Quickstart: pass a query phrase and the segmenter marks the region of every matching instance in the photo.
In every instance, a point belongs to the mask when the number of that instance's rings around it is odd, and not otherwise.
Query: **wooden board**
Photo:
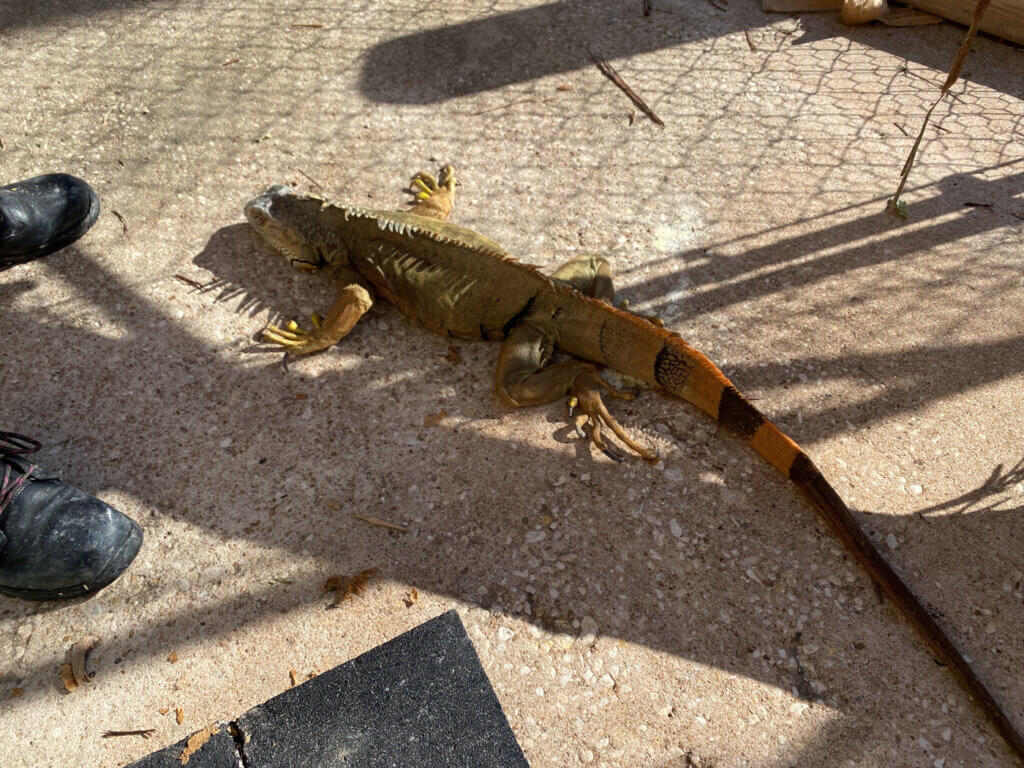
[[[981,31],[1024,45],[1024,0],[992,0],[984,14],[980,27]],[[967,26],[970,25],[976,5],[972,0],[903,0],[906,4]]]

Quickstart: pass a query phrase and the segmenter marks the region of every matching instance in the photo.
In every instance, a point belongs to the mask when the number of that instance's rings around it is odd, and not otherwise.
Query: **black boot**
[[[64,483],[22,458],[40,448],[39,442],[12,433],[0,432],[0,593],[28,600],[43,600],[81,596],[101,589],[116,579],[134,559],[142,543],[142,530],[133,520],[98,499]]]
[[[83,235],[96,221],[100,208],[99,199],[89,185],[81,179],[65,174],[48,174],[0,187],[0,269],[41,257],[67,246]]]

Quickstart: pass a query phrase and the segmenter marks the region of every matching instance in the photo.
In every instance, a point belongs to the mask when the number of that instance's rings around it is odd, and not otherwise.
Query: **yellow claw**
[[[319,329],[322,327],[324,319],[322,315],[316,314],[312,314],[310,319],[312,324],[314,328]]]
[[[420,191],[415,194],[416,199],[425,200],[430,198],[431,193],[424,191]]]

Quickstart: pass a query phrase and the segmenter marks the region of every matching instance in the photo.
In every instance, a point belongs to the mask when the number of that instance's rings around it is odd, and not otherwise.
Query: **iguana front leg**
[[[267,327],[262,334],[264,340],[285,348],[290,356],[316,352],[334,345],[349,333],[357,322],[372,307],[373,297],[369,284],[354,270],[340,267],[336,272],[340,288],[340,296],[324,318],[314,314],[311,318],[312,330],[306,330],[292,320],[283,329],[272,325]]]
[[[659,456],[634,442],[607,410],[601,398],[602,389],[618,399],[631,400],[635,395],[615,389],[601,378],[594,365],[577,360],[548,364],[554,349],[554,335],[549,325],[535,319],[528,319],[511,329],[502,345],[495,374],[495,393],[502,401],[513,406],[531,406],[549,403],[570,394],[570,414],[577,432],[582,437],[586,437],[581,428],[580,417],[591,426],[589,439],[597,448],[616,461],[622,461],[622,457],[612,450],[602,438],[602,425],[609,427],[621,441],[647,461],[656,462]]]

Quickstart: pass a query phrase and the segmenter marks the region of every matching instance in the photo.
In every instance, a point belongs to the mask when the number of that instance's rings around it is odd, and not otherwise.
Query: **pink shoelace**
[[[3,465],[4,472],[0,484],[0,515],[4,511],[26,479],[30,476],[37,466],[31,465],[17,477],[12,480],[12,472],[14,468],[4,459],[7,457],[34,453],[40,449],[41,443],[25,436],[15,433],[0,431],[0,465]]]

